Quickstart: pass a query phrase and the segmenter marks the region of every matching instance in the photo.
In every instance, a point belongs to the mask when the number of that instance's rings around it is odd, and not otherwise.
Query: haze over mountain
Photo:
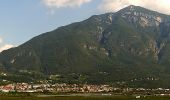
[[[131,5],[115,13],[108,13],[100,15],[95,15],[81,22],[74,23],[69,25],[60,27],[53,31],[42,34],[15,48],[4,51],[0,54],[0,68],[2,72],[16,73],[23,71],[32,71],[45,74],[43,75],[56,75],[69,76],[73,75],[72,79],[79,80],[84,83],[114,83],[121,82],[122,84],[126,84],[130,86],[147,87],[170,87],[169,80],[170,72],[170,66],[169,68],[170,60],[170,16],[153,11],[137,6]]]

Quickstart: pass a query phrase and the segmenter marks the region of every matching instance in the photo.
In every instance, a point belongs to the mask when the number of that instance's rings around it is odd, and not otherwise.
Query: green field
[[[56,97],[0,97],[0,100],[170,100],[170,97],[156,97],[152,96],[138,99],[134,98],[136,97],[130,96],[102,96],[96,97],[98,96],[94,97],[90,97],[78,96],[58,96]]]

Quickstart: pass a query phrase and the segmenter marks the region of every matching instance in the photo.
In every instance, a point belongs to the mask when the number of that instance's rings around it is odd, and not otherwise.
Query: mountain
[[[169,80],[170,74],[170,29],[170,16],[153,11],[137,6],[131,5],[117,12],[113,13],[108,13],[100,15],[95,15],[81,22],[77,22],[69,25],[60,27],[53,31],[42,34],[15,48],[4,51],[0,54],[0,68],[1,72],[5,72],[12,73],[16,75],[22,72],[31,72],[40,73],[43,75],[58,75],[61,77],[57,77],[57,82],[67,82],[72,83],[76,82],[80,83],[109,84],[128,86],[135,87],[170,87]]]

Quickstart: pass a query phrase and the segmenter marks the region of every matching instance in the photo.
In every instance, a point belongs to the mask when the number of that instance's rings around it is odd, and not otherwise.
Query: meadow
[[[99,97],[95,96],[91,96],[93,97],[87,96],[88,97],[84,96],[63,96],[47,97],[27,97],[29,96],[23,97],[24,96],[20,97],[14,97],[10,96],[12,97],[8,96],[10,97],[6,96],[2,96],[1,95],[0,100],[170,100],[170,97],[167,96],[167,97],[150,96],[141,98],[138,99],[133,96],[97,96]]]

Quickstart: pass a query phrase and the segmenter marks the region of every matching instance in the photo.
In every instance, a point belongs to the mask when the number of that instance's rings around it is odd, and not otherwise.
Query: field
[[[84,96],[65,96],[49,97],[8,97],[2,96],[4,97],[0,97],[0,100],[170,100],[170,97],[157,97],[151,96],[143,98],[137,99],[133,96],[102,96],[96,97],[98,96],[94,97],[92,97],[86,96],[88,97]]]

